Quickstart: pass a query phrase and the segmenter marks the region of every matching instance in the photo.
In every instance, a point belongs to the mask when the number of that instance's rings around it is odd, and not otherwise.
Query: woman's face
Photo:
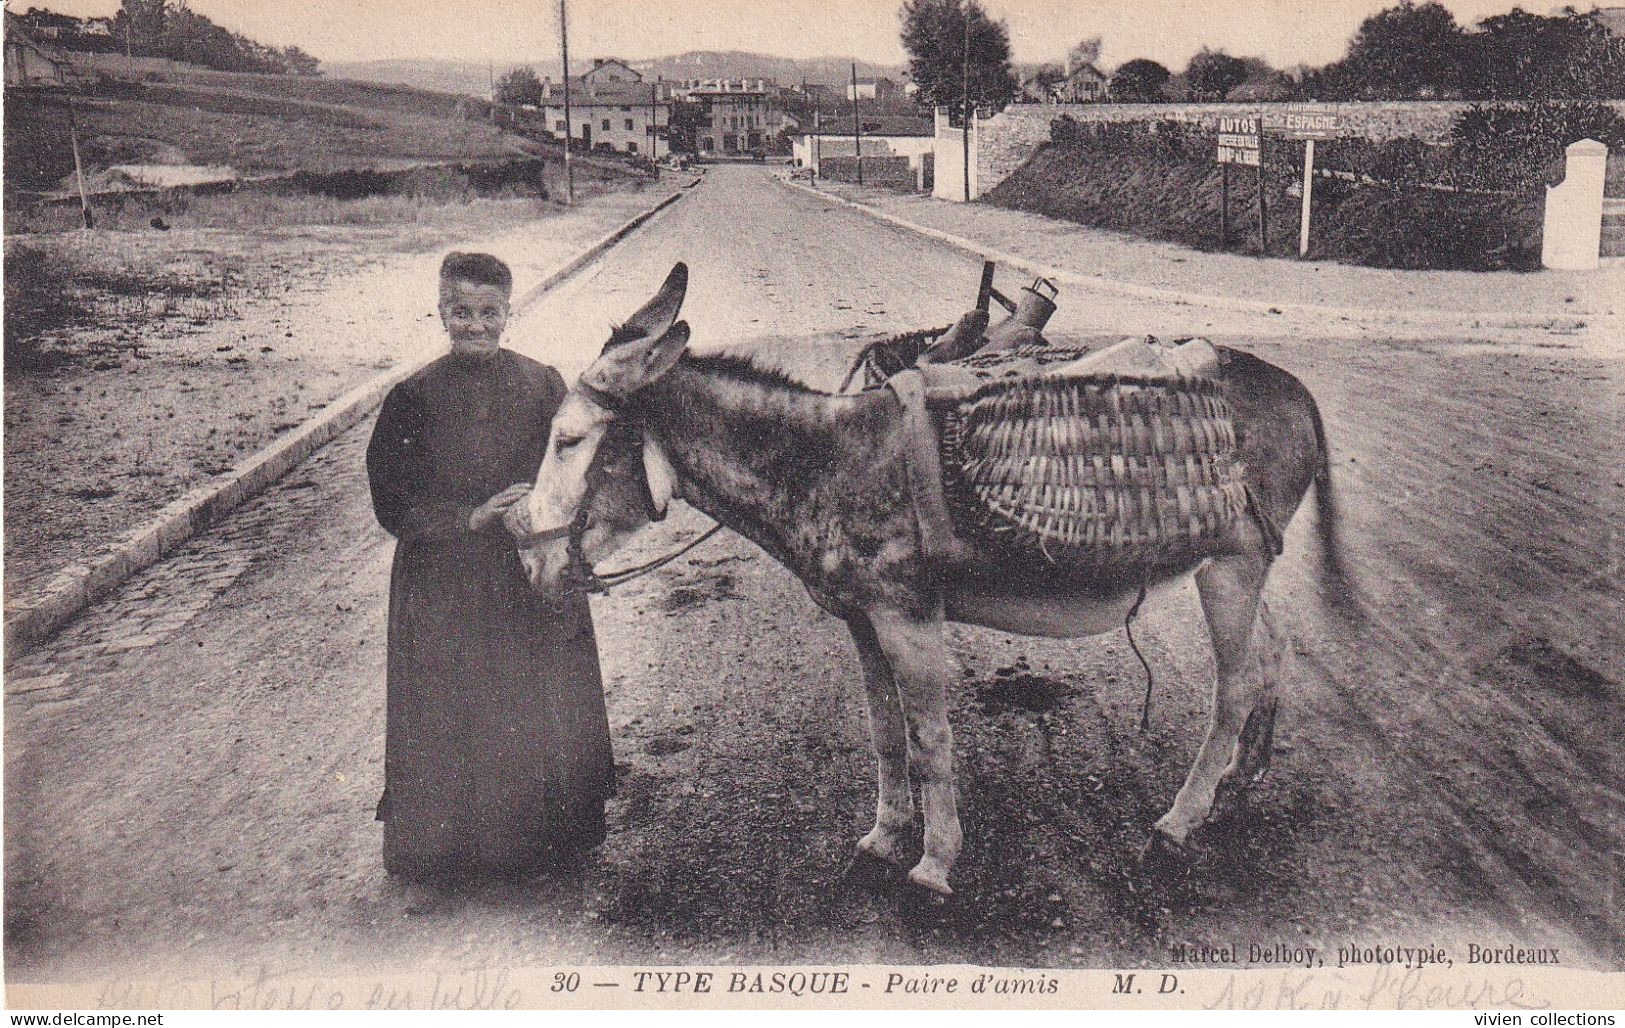
[[[496,351],[509,316],[508,297],[499,286],[452,279],[442,283],[439,308],[442,322],[451,340],[452,353],[483,355]]]

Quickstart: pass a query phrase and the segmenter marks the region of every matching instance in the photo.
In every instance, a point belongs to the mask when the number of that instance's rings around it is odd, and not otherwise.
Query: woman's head
[[[496,351],[509,316],[509,303],[512,287],[512,272],[503,261],[489,254],[452,252],[445,257],[440,268],[439,309],[442,322],[450,338],[452,352],[467,355],[486,355]]]

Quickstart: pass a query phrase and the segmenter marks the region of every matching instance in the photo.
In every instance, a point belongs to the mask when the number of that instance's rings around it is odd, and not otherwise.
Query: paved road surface
[[[1620,852],[1621,541],[1625,423],[1620,367],[1545,337],[1527,343],[1316,337],[1313,326],[1069,294],[1054,335],[1209,332],[1300,374],[1325,407],[1354,562],[1371,600],[1372,619],[1350,624],[1327,613],[1312,575],[1306,511],[1294,524],[1269,594],[1294,638],[1273,776],[1235,816],[1208,832],[1206,861],[1184,882],[1146,880],[1134,863],[1145,829],[1169,804],[1202,729],[1212,669],[1193,589],[1144,617],[1136,632],[1157,674],[1151,733],[1136,730],[1143,678],[1120,633],[1081,643],[1044,643],[955,627],[950,637],[964,674],[955,702],[967,838],[949,906],[843,882],[839,867],[873,812],[873,771],[850,641],[781,568],[732,535],[596,604],[621,780],[598,863],[574,876],[441,898],[395,885],[382,873],[373,808],[382,779],[384,595],[391,544],[370,517],[361,465],[367,427],[357,428],[177,556],[141,575],[10,672],[6,702],[6,957],[11,980],[84,980],[115,974],[319,974],[354,968],[564,962],[964,962],[1081,967],[1165,964],[1176,943],[1446,944],[1461,962],[1468,942],[1558,946],[1564,964],[1618,967]],[[511,343],[574,374],[679,257],[694,268],[687,310],[698,348],[742,345],[827,387],[863,340],[952,321],[975,293],[975,260],[772,183],[760,168],[718,167],[691,196],[513,325]],[[649,532],[629,559],[656,552],[704,523],[688,511]]]

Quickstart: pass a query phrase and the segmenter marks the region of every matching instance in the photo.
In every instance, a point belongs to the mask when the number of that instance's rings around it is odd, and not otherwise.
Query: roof
[[[904,138],[935,136],[935,124],[928,119],[890,116],[865,116],[860,113],[859,118],[862,134],[866,137],[881,137]],[[823,119],[820,134],[834,136],[849,135],[851,130],[851,119],[849,115]],[[812,135],[809,129],[804,135]]]
[[[641,80],[643,78],[643,74],[630,66],[627,62],[617,58],[594,58],[592,67],[587,70],[583,75],[589,75],[602,70],[606,67],[612,65],[618,66]]]
[[[935,134],[934,122],[928,119],[899,116],[866,116],[860,111],[859,118],[864,134],[871,135],[900,136],[931,136]]]
[[[654,98],[658,84],[608,81],[585,83],[573,78],[571,82],[571,107],[649,105],[652,101],[662,104],[670,103],[667,97]],[[545,106],[563,106],[562,83],[549,83],[543,102]]]
[[[689,95],[694,96],[714,97],[735,96],[752,96],[765,97],[770,92],[766,88],[760,89],[726,88],[711,86],[702,86],[688,90]]]

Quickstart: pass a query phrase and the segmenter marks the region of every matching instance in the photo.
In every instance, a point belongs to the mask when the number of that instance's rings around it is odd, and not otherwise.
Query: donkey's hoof
[[[856,852],[869,858],[901,868],[905,864],[907,857],[904,842],[899,833],[888,831],[877,826],[859,840],[856,846]]]
[[[1188,874],[1197,862],[1198,854],[1193,848],[1172,838],[1159,829],[1153,829],[1138,855],[1141,870],[1162,873]]]
[[[945,897],[953,895],[953,891],[947,883],[947,870],[934,861],[924,859],[908,872],[907,878],[910,883]]]

